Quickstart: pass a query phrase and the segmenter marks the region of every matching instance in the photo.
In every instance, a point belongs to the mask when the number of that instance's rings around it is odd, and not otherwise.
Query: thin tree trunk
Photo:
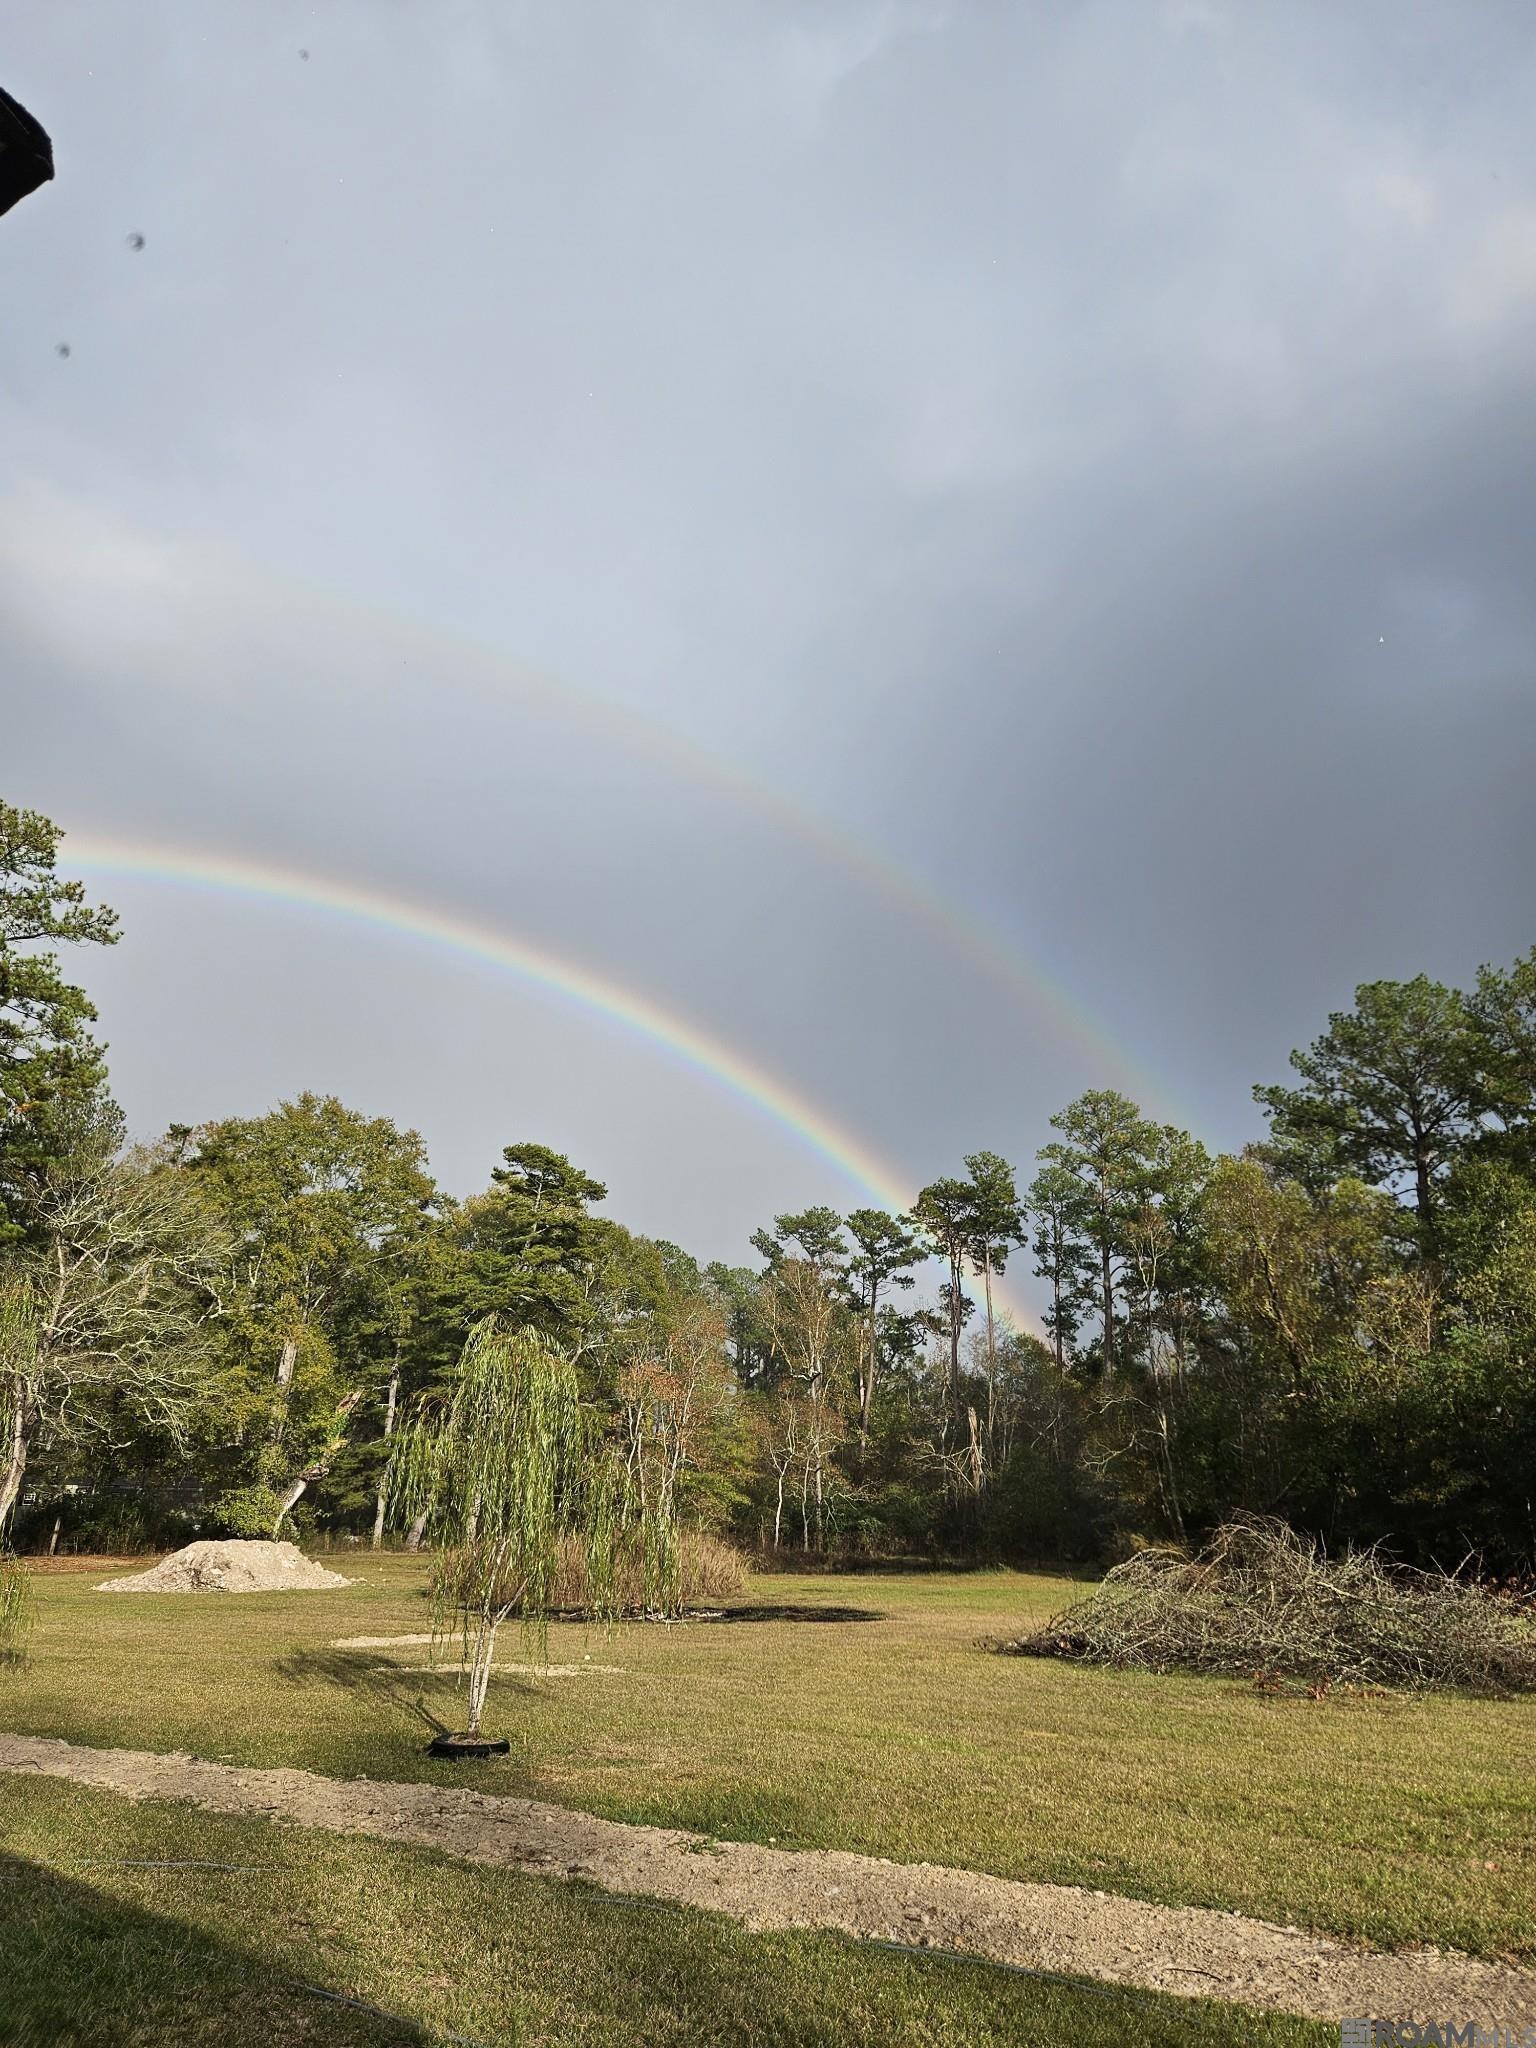
[[[995,1333],[990,1246],[984,1247],[983,1268],[987,1333],[988,1386],[986,1434],[990,1449],[993,1441],[996,1374]]]
[[[1174,1464],[1168,1413],[1164,1403],[1159,1402],[1157,1412],[1158,1427],[1163,1466],[1166,1477],[1165,1487],[1170,1519],[1177,1540],[1181,1545],[1188,1543]]]
[[[274,1524],[274,1539],[284,1519],[312,1482],[327,1476],[336,1457],[346,1445],[346,1431],[338,1427],[338,1432],[322,1454],[299,1473],[283,1493]],[[344,1423],[362,1397],[359,1392],[347,1396],[339,1409],[338,1424]]]
[[[949,1337],[950,1341],[950,1390],[951,1408],[958,1428],[963,1428],[965,1420],[965,1406],[961,1395],[959,1358],[962,1323],[962,1258],[957,1256],[950,1259]]]
[[[495,1641],[499,1622],[495,1617],[482,1613],[470,1672],[467,1733],[474,1738],[480,1734],[483,1712],[493,1665]]]
[[[1106,1387],[1113,1380],[1115,1365],[1115,1340],[1111,1252],[1106,1238],[1101,1250],[1101,1276],[1103,1331],[1103,1352],[1102,1377]]]
[[[302,1496],[313,1479],[323,1475],[323,1469],[308,1468],[293,1480],[280,1497],[280,1503],[274,1523],[273,1535],[275,1541],[283,1521]]]
[[[983,1268],[987,1330],[987,1344],[989,1377],[995,1372],[995,1328],[992,1283],[992,1270],[989,1246],[984,1251]]]
[[[877,1315],[878,1285],[872,1281],[867,1328],[867,1351],[865,1372],[862,1377],[860,1411],[860,1432],[863,1445],[867,1448],[871,1422],[873,1398],[875,1388],[877,1349]]]
[[[412,1553],[419,1552],[428,1520],[428,1513],[424,1510],[417,1515],[412,1523],[405,1540],[405,1550]]]
[[[27,1406],[25,1394],[18,1377],[13,1389],[14,1404],[4,1472],[0,1477],[0,1533],[6,1529],[19,1498],[27,1462]]]
[[[1430,1154],[1427,1146],[1420,1135],[1416,1133],[1414,1151],[1415,1159],[1416,1207],[1425,1252],[1433,1257],[1436,1247],[1436,1239]]]
[[[62,1508],[56,1512],[50,1538],[47,1554],[51,1557],[56,1555],[60,1538],[62,1526]]]
[[[399,1346],[397,1341],[396,1353],[389,1382],[383,1439],[387,1446],[392,1438],[395,1424],[400,1376]],[[382,1467],[376,1501],[376,1507],[371,1548],[376,1551],[382,1547],[387,1505],[387,1497],[384,1479],[388,1459]]]
[[[271,1437],[273,1443],[281,1442],[285,1429],[289,1394],[296,1364],[297,1344],[295,1339],[289,1337],[282,1345],[275,1378],[275,1392]]]

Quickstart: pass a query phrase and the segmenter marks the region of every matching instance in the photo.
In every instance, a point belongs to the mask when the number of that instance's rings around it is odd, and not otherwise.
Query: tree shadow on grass
[[[413,2022],[357,2009],[326,1985],[312,1990],[259,1957],[181,1921],[145,1910],[27,1859],[0,1854],[0,2041],[8,2048],[162,2048],[230,2048],[230,2043],[303,2041],[331,2048],[392,2048],[433,2039]]]
[[[446,1667],[441,1674],[414,1672],[379,1664],[377,1652],[343,1651],[330,1648],[296,1652],[277,1661],[274,1668],[280,1680],[298,1686],[328,1685],[351,1694],[362,1696],[416,1721],[431,1736],[448,1732],[449,1723],[439,1718],[428,1701],[427,1691],[453,1676],[452,1668]]]
[[[888,1616],[882,1611],[847,1606],[769,1603],[731,1607],[694,1618],[719,1623],[758,1622],[810,1623],[863,1623],[884,1620]]]
[[[277,1661],[273,1669],[284,1682],[300,1686],[329,1685],[354,1696],[361,1696],[406,1716],[432,1736],[448,1733],[454,1724],[440,1718],[428,1693],[434,1693],[441,1699],[445,1688],[453,1688],[461,1676],[457,1662],[445,1662],[440,1669],[427,1672],[379,1662],[379,1651],[349,1651],[328,1648],[297,1652]],[[495,1690],[537,1696],[539,1689],[531,1676],[497,1670],[494,1674]]]

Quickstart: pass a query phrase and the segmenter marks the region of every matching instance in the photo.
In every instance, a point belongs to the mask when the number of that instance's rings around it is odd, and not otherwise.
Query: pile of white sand
[[[306,1558],[293,1543],[257,1540],[202,1540],[189,1544],[146,1571],[105,1581],[96,1590],[117,1591],[238,1593],[332,1588],[347,1585],[350,1581]]]

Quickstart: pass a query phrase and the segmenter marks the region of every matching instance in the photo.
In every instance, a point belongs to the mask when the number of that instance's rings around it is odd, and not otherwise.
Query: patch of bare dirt
[[[1172,1908],[1077,1888],[1028,1883],[926,1864],[906,1865],[840,1851],[795,1851],[708,1840],[682,1831],[626,1825],[538,1802],[432,1785],[329,1779],[300,1770],[244,1768],[173,1755],[79,1747],[57,1739],[0,1734],[0,1770],[39,1772],[143,1798],[176,1798],[213,1810],[427,1846],[457,1857],[721,1912],[753,1929],[801,1927],[836,1930],[857,1938],[959,1952],[1002,1963],[1330,2019],[1369,2012],[1407,2018],[1466,2016],[1507,2025],[1536,2023],[1536,1972],[1433,1949],[1373,1953],[1294,1928],[1202,1908]]]
[[[107,1592],[206,1592],[235,1593],[330,1589],[348,1585],[350,1581],[309,1559],[292,1543],[256,1540],[200,1540],[173,1553],[148,1570],[102,1582],[96,1590]]]
[[[381,1637],[377,1636],[359,1636],[332,1641],[330,1647],[342,1650],[354,1650],[392,1648],[398,1646],[426,1646],[439,1639],[428,1632]]]
[[[81,1575],[136,1566],[143,1568],[157,1554],[61,1553],[53,1555],[24,1555],[21,1560],[27,1571],[35,1576]]]
[[[544,1665],[526,1662],[503,1662],[498,1660],[491,1667],[494,1673],[539,1679],[572,1678],[594,1675],[624,1675],[624,1668],[589,1663]],[[412,1675],[438,1675],[451,1674],[459,1668],[450,1662],[431,1665],[406,1665],[391,1663],[373,1668],[380,1672],[400,1672]]]

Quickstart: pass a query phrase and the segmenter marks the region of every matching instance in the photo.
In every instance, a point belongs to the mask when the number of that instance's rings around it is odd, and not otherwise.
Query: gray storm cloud
[[[32,12],[9,41],[4,83],[49,123],[59,178],[0,225],[0,620],[6,793],[91,832],[321,869],[497,920],[695,1018],[922,1177],[984,1143],[1025,1160],[1069,1093],[1113,1080],[1230,1143],[1254,1128],[1246,1091],[1370,974],[1461,976],[1532,943],[1533,592],[1536,29],[1520,6],[601,6],[356,3],[199,16],[165,5]],[[782,1134],[605,1033],[383,940],[324,943],[301,919],[134,884],[128,943],[96,971],[120,1084],[138,1121],[262,1102],[319,1068],[426,1130],[445,1176],[467,1185],[511,1135],[562,1135],[613,1181],[631,1220],[723,1254],[770,1208],[847,1190]],[[714,753],[940,896],[1022,963],[1016,982],[817,840],[642,735],[653,727]],[[153,1047],[190,998],[213,1026],[164,1059]],[[382,1025],[359,1047],[353,1002],[361,978]]]

